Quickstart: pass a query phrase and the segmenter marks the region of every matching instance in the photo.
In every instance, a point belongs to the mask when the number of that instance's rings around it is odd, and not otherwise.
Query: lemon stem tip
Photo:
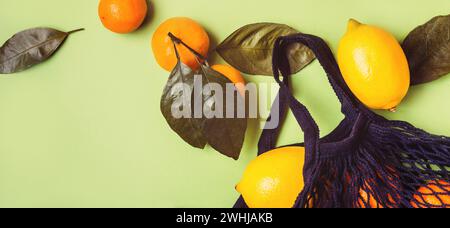
[[[392,107],[394,108],[389,109],[390,112],[395,113],[397,112],[397,107]]]
[[[354,19],[350,19],[348,22],[348,31],[352,31],[354,30],[361,25],[361,23]]]

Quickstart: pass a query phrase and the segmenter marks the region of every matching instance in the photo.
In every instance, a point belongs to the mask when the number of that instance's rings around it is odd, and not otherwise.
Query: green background
[[[237,162],[222,156],[210,148],[204,150],[192,149],[170,130],[159,110],[159,102],[168,74],[155,63],[150,46],[150,39],[155,28],[166,19],[176,16],[191,17],[204,25],[211,37],[214,46],[239,27],[253,22],[275,22],[287,24],[304,32],[321,36],[328,41],[334,50],[346,27],[347,20],[352,17],[364,22],[384,27],[401,40],[416,26],[424,23],[435,15],[450,13],[450,0],[413,1],[409,0],[339,0],[273,0],[152,0],[150,15],[141,29],[129,35],[116,35],[104,29],[97,16],[97,0],[62,1],[58,0],[0,0],[0,42],[5,41],[16,32],[32,27],[47,26],[67,31],[83,27],[86,31],[72,35],[56,55],[47,62],[25,72],[0,76],[0,207],[231,207],[238,194],[233,189],[246,165],[255,155],[259,131],[259,121],[250,121],[242,156]],[[412,88],[396,114],[382,113],[392,119],[406,120],[421,128],[436,134],[450,135],[450,76],[431,83]],[[296,93],[310,108],[324,135],[332,130],[342,118],[338,103],[318,63],[314,62],[294,78]],[[302,133],[290,115],[279,143],[284,144],[302,141]],[[248,81],[261,83],[273,81],[268,77],[245,76]],[[222,61],[217,55],[211,54],[212,62],[218,63]]]

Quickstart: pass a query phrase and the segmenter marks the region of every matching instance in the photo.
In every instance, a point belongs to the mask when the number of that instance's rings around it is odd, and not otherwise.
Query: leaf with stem
[[[233,84],[228,78],[209,67],[205,57],[201,55],[179,39],[170,33],[168,34],[174,44],[175,51],[178,62],[171,74],[168,81],[161,100],[161,109],[164,116],[172,129],[185,141],[191,145],[198,148],[204,148],[207,143],[221,153],[234,159],[238,159],[243,145],[247,123],[245,115],[241,118],[234,114],[231,119],[227,114],[227,111],[231,104],[234,106],[232,110],[236,113],[238,110],[237,104],[244,104],[244,102],[228,102],[226,94],[229,85]],[[193,72],[189,67],[182,63],[177,50],[177,44],[183,45],[195,55],[200,66],[199,72]],[[181,104],[185,117],[182,118],[174,117],[174,106]],[[222,115],[216,115],[206,116],[215,111],[219,111]],[[237,99],[243,99],[234,89]],[[196,79],[201,79],[201,84],[196,83]],[[195,115],[199,111],[201,112],[201,116]],[[176,107],[175,111],[180,111]]]
[[[68,32],[64,32],[50,28],[33,28],[17,33],[4,44],[0,49],[0,74],[9,74],[19,72],[25,70],[42,62],[43,62],[52,56],[59,48],[70,34],[83,30],[85,29],[79,29]]]

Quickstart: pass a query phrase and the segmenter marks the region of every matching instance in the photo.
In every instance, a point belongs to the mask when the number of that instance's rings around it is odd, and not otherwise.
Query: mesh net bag
[[[388,120],[376,114],[364,106],[352,93],[345,83],[335,59],[328,45],[319,37],[303,34],[298,34],[279,38],[275,45],[273,57],[274,78],[280,86],[277,102],[272,107],[271,116],[276,113],[281,117],[291,110],[304,133],[304,142],[295,146],[305,146],[305,164],[303,168],[304,188],[294,204],[294,208],[450,208],[450,138],[430,134],[405,122]],[[345,117],[335,130],[325,137],[320,138],[319,129],[306,107],[291,94],[289,79],[291,73],[285,49],[295,43],[301,43],[309,47],[315,54],[326,73],[329,81],[342,106],[341,110]],[[258,155],[276,148],[277,137],[281,127],[263,130],[258,146]],[[239,208],[247,207],[241,196],[234,207]]]

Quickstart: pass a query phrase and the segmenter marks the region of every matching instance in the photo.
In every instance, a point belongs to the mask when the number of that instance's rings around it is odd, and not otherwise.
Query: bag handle
[[[281,128],[281,124],[278,124],[276,128],[270,128],[269,124],[274,116],[278,116],[278,121],[279,119],[280,123],[287,113],[289,107],[288,103],[287,98],[284,93],[281,93],[281,87],[271,108],[270,114],[266,122],[266,125],[263,130],[258,143],[258,155],[269,151],[275,148],[278,135]],[[283,77],[283,83],[289,86],[289,77]]]
[[[291,74],[290,69],[289,62],[285,54],[288,46],[296,43],[300,43],[311,49],[320,63],[327,75],[329,81],[334,91],[342,105],[342,113],[347,116],[352,116],[361,111],[361,107],[365,108],[349,89],[342,75],[338,65],[331,50],[324,40],[316,36],[305,34],[297,34],[289,36],[280,37],[275,44],[273,57],[273,71],[275,80],[280,84],[280,71],[285,78]]]
[[[277,114],[282,118],[286,113],[288,108],[290,108],[302,129],[305,134],[305,138],[319,138],[319,130],[317,125],[305,106],[296,100],[289,88],[289,78],[291,74],[288,58],[286,54],[287,47],[292,44],[297,43],[301,43],[308,47],[313,51],[326,73],[329,81],[342,106],[341,111],[346,117],[355,120],[361,112],[365,114],[369,117],[373,117],[373,113],[364,106],[353,94],[348,87],[343,78],[338,65],[332,52],[324,40],[316,36],[305,34],[296,34],[288,36],[280,37],[276,40],[272,60],[274,78],[280,86],[280,90],[277,101],[272,107],[271,113],[269,120],[273,115]],[[259,154],[266,152],[275,148],[276,144],[276,140],[282,125],[280,123],[276,129],[264,129],[261,136],[258,146]],[[284,79],[280,80],[280,72]]]

